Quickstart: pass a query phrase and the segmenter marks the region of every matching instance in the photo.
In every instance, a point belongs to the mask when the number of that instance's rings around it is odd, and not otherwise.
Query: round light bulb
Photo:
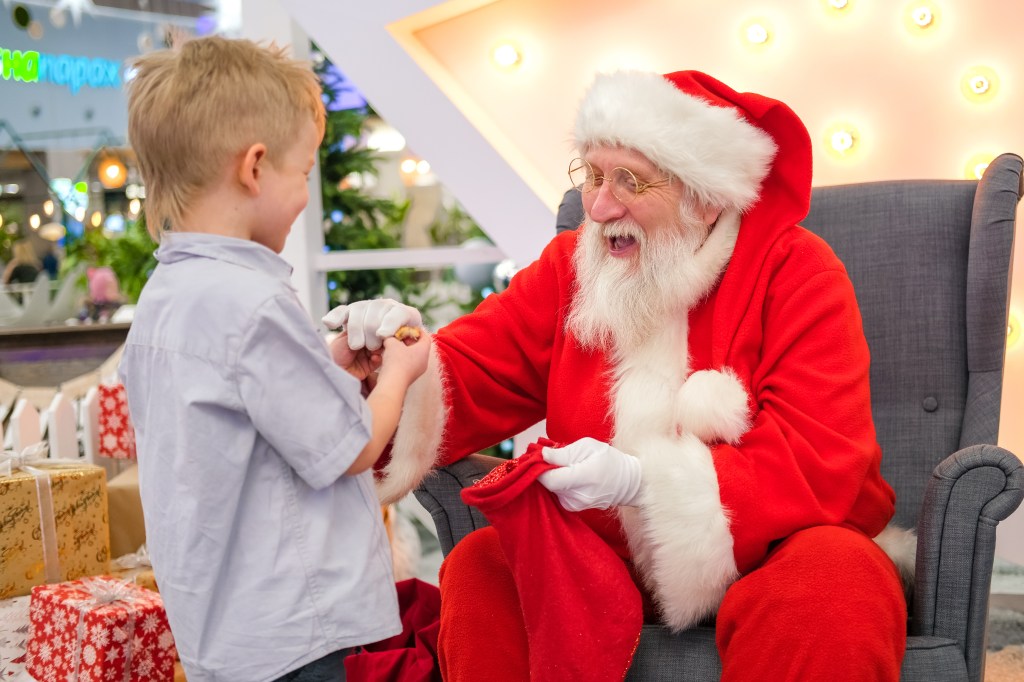
[[[961,92],[969,101],[980,103],[991,101],[996,97],[999,87],[999,80],[995,70],[987,66],[975,66],[968,69],[962,77],[960,83]]]
[[[52,199],[47,199],[43,204],[42,208],[45,215],[49,216],[53,216],[54,206]]]
[[[826,153],[835,159],[847,161],[858,156],[860,135],[856,127],[846,122],[837,122],[827,128],[823,140]]]
[[[99,211],[95,211],[91,216],[90,222],[92,226],[98,228],[102,223],[102,216]]]
[[[904,7],[902,17],[905,28],[912,34],[920,36],[936,33],[937,29],[941,22],[942,17],[941,8],[934,0],[914,0]]]
[[[853,147],[854,141],[852,134],[848,131],[844,130],[840,130],[833,133],[831,137],[831,145],[834,150],[838,152],[843,153],[849,150]]]
[[[1020,343],[1022,336],[1021,323],[1021,319],[1015,310],[1011,310],[1009,316],[1007,327],[1007,332],[1006,349],[1009,350],[1015,347]]]
[[[989,165],[995,156],[989,153],[979,153],[970,157],[964,167],[964,178],[971,180],[980,180]]]
[[[746,28],[745,34],[748,42],[757,45],[765,44],[769,38],[769,33],[766,27],[759,23],[753,23]]]
[[[37,230],[40,226],[41,222],[40,216],[37,214],[32,214],[29,219],[30,226],[33,230]]]
[[[141,206],[141,201],[137,198],[133,199],[129,202],[129,210],[131,214],[136,215],[140,214]]]
[[[98,170],[100,184],[105,188],[110,189],[115,189],[123,186],[127,178],[127,170],[123,162],[119,159],[115,157],[106,157],[100,164]]]
[[[401,171],[406,174],[411,174],[415,172],[417,167],[417,163],[415,159],[407,158],[401,162],[400,167]]]
[[[522,55],[519,49],[514,45],[510,43],[503,43],[495,47],[492,53],[492,59],[497,66],[504,69],[509,69],[518,66],[522,60]]]
[[[421,175],[424,175],[430,172],[431,165],[425,160],[420,160],[416,165],[416,172]]]

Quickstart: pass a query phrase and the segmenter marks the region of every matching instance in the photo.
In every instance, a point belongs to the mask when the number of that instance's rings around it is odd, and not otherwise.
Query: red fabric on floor
[[[396,583],[403,629],[401,633],[391,638],[362,647],[362,651],[345,657],[346,682],[442,682],[437,662],[437,647],[440,607],[440,593],[437,587],[416,579],[409,579]]]

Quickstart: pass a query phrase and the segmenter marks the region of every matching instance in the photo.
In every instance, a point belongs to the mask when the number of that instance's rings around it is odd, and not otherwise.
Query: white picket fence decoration
[[[104,467],[107,471],[108,480],[133,464],[130,460],[113,459],[99,456],[99,385],[117,382],[116,371],[123,347],[120,347],[97,369],[64,382],[58,387],[35,386],[22,387],[0,378],[0,441],[5,449],[19,451],[43,440],[48,442],[49,458],[77,459]],[[8,410],[10,414],[5,434],[2,424]]]
[[[71,459],[79,457],[78,431],[74,407],[70,401],[66,399],[62,393],[58,393],[54,397],[47,411],[46,418],[47,427],[46,431],[48,440],[50,457],[62,459]]]

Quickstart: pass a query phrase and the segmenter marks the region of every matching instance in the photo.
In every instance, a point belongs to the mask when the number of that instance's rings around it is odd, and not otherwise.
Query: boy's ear
[[[238,170],[238,179],[243,188],[254,195],[258,195],[260,188],[259,184],[262,174],[267,152],[266,144],[256,143],[246,149]]]

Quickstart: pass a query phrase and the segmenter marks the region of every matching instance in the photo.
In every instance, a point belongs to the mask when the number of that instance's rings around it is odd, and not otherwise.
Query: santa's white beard
[[[576,285],[566,327],[585,348],[626,350],[637,347],[670,317],[688,309],[698,298],[706,294],[707,275],[694,257],[707,238],[710,228],[698,218],[682,210],[679,224],[668,229],[656,230],[654,236],[649,236],[634,221],[617,221],[613,223],[596,223],[587,218],[574,254]],[[616,236],[635,238],[637,248],[630,258],[619,258],[609,254],[609,239]]]

